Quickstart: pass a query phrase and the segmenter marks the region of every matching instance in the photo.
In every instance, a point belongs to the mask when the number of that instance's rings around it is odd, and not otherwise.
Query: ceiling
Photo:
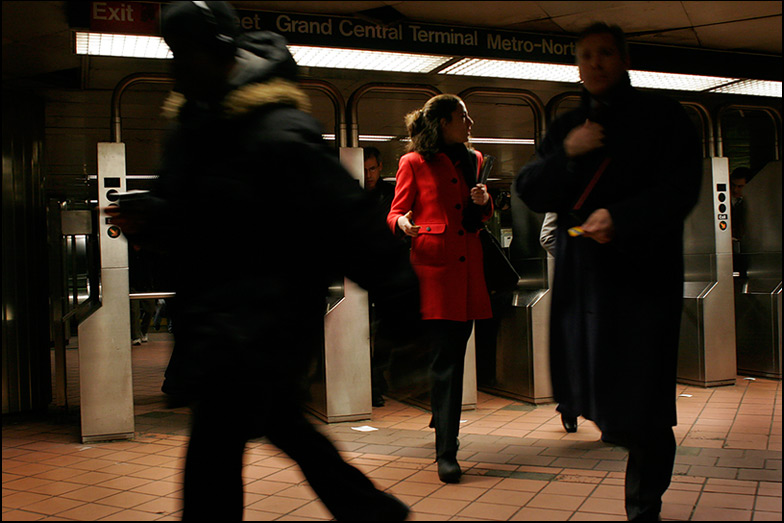
[[[739,51],[781,56],[782,46],[782,2],[778,1],[596,1],[420,1],[387,1],[280,1],[230,2],[241,9],[344,15],[359,15],[383,21],[401,20],[483,27],[528,32],[542,32],[560,35],[573,35],[590,22],[602,21],[619,25],[626,31],[632,41],[707,49]],[[81,59],[73,54],[67,15],[69,1],[2,1],[3,86],[13,86],[19,79],[36,78],[45,83],[48,77],[62,82],[60,76],[77,74]]]

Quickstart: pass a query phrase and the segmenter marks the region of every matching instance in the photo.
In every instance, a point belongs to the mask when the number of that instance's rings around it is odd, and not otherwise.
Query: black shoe
[[[561,415],[561,419],[563,426],[567,433],[575,433],[577,430],[577,417],[571,417],[567,416],[562,413]]]
[[[441,481],[445,483],[459,483],[462,472],[460,467],[456,460],[457,459],[443,458],[437,459],[438,467],[438,474]]]
[[[372,398],[372,406],[375,407],[381,407],[385,406],[385,401],[382,395],[378,394],[380,395],[374,395]]]

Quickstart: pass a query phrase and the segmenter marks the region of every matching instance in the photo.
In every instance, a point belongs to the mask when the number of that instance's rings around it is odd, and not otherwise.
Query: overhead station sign
[[[244,31],[269,30],[283,35],[291,44],[300,45],[403,52],[503,59],[551,63],[574,64],[576,51],[574,38],[463,27],[459,27],[411,22],[382,25],[356,18],[333,16],[238,10],[240,25]]]

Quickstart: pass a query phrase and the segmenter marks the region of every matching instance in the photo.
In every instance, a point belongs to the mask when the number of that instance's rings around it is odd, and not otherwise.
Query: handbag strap
[[[588,196],[611,161],[611,157],[606,157],[600,165],[590,181],[583,192],[581,196],[575,204],[572,210],[574,211],[579,210]]]

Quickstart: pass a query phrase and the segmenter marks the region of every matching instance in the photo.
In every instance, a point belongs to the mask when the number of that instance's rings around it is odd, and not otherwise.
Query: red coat
[[[461,172],[443,152],[428,163],[417,153],[409,153],[400,158],[395,194],[386,222],[394,232],[399,217],[412,210],[412,222],[421,227],[417,238],[412,239],[411,262],[420,282],[422,319],[437,319],[459,321],[491,318],[491,304],[484,277],[482,245],[477,233],[469,233],[462,228],[463,207],[470,202],[469,189]],[[493,214],[492,203],[482,218],[485,222]],[[482,153],[476,152],[481,167]]]

